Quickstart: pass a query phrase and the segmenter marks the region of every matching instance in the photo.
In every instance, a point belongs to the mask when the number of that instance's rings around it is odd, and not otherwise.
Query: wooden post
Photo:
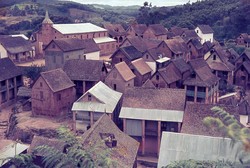
[[[209,100],[208,93],[209,89],[210,88],[206,87],[206,91],[205,100],[205,104],[209,104]]]
[[[142,120],[142,155],[145,155],[145,120]]]
[[[124,117],[123,122],[123,132],[126,133],[127,133],[126,120]]]
[[[76,111],[73,111],[73,125],[72,123],[73,132],[76,133]]]
[[[8,103],[9,100],[9,93],[10,95],[9,90],[9,80],[7,78],[6,83],[7,92],[7,96],[6,99]]]
[[[160,147],[161,137],[161,121],[158,121],[158,131],[157,136],[158,134],[157,139],[158,142],[156,143],[158,143],[157,156],[159,156]]]
[[[93,112],[91,110],[90,115],[90,125],[91,127],[94,123]]]
[[[194,101],[196,104],[197,101],[197,86],[195,86]]]
[[[17,88],[17,84],[16,77],[14,79],[14,96],[16,100],[17,96],[17,92],[18,92]]]

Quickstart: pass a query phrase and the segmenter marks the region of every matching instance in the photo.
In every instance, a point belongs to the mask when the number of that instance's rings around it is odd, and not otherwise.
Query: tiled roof
[[[151,29],[153,31],[156,36],[162,35],[166,35],[167,31],[167,30],[163,25],[159,24],[151,24],[153,25],[149,25],[148,28],[149,29]]]
[[[100,60],[88,60],[76,59],[72,59],[74,60],[70,60],[66,61],[66,62],[63,69],[69,77],[71,80],[88,81],[98,81],[102,80],[103,71],[105,71],[107,72],[104,62]]]
[[[213,107],[215,106],[212,104],[197,104],[189,102],[188,102],[186,106],[184,115],[183,124],[181,131],[181,133],[185,133],[199,135],[215,136],[215,137],[219,136],[223,136],[222,134],[218,132],[211,129],[207,129],[204,124],[202,120],[206,117],[212,116],[213,117],[218,117],[211,110],[212,106]],[[234,115],[239,121],[239,114],[236,108],[236,107],[225,105],[217,105],[225,110],[232,115]]]
[[[199,29],[201,30],[203,34],[209,34],[214,32],[210,26],[208,25],[198,25]]]
[[[180,54],[188,52],[188,48],[186,44],[183,39],[179,38],[175,38],[173,39],[169,39],[164,41],[171,51],[176,54]]]
[[[121,24],[115,24],[105,23],[104,26],[104,28],[108,30],[108,33],[114,37],[119,36],[123,36],[127,34],[127,33],[124,28],[123,28]]]
[[[67,38],[63,38],[61,39],[56,39],[51,41],[47,46],[51,45],[53,43],[55,43],[61,50],[65,52],[77,50],[84,50],[84,53],[89,53],[93,52],[100,51],[99,47],[98,46],[94,41],[93,39],[85,39]],[[47,47],[44,49],[46,50]]]
[[[165,68],[161,68],[163,69],[158,70],[159,74],[161,75],[166,82],[166,83],[170,84],[174,82],[178,82],[177,81],[182,79],[182,77],[180,73],[175,67],[174,68],[170,68],[174,66],[169,66],[168,66]]]
[[[2,44],[5,49],[10,53],[13,54],[25,52],[34,50],[32,48],[31,42],[26,40],[25,39],[21,37],[16,37],[6,36],[4,37],[0,37],[0,44]]]
[[[83,33],[100,32],[106,32],[107,30],[98,26],[95,25],[91,23],[76,23],[72,24],[53,24],[53,28],[60,32],[60,33],[65,34],[74,34]]]
[[[138,150],[139,146],[139,142],[129,136],[121,131],[110,118],[108,115],[104,114],[98,120],[92,127],[83,134],[82,138],[83,142],[82,141],[83,147],[87,150],[91,150],[95,149],[95,153],[101,153],[105,152],[105,149],[110,154],[109,157],[113,162],[117,163],[116,167],[130,168],[133,167],[136,160]],[[105,144],[105,141],[101,136],[105,134],[106,132],[106,135],[111,134],[113,135],[115,140],[117,140],[117,146],[110,148]]]
[[[143,75],[152,71],[152,70],[146,62],[141,58],[140,58],[138,59],[137,59],[131,62],[131,63],[137,70],[141,75]]]
[[[127,39],[131,44],[133,46],[138,50],[141,52],[145,52],[146,50],[151,49],[156,47],[162,42],[161,40],[149,39],[144,39],[140,37],[128,37]]]
[[[17,76],[22,75],[22,70],[20,68],[16,67],[14,63],[8,58],[3,58],[1,59],[0,60],[0,81],[4,81],[4,80],[12,78]]]
[[[153,83],[149,78],[142,86],[144,88],[152,89],[156,89],[155,85]]]
[[[195,48],[199,50],[199,49],[203,48],[202,44],[200,42],[197,38],[192,38],[194,39],[190,39],[190,41],[195,47]]]
[[[190,65],[185,62],[183,58],[179,58],[181,59],[176,59],[172,60],[173,63],[180,72],[183,73],[187,71],[191,70],[191,69]]]
[[[128,81],[136,77],[135,75],[128,66],[125,62],[121,62],[117,64],[115,64],[115,67],[119,73],[125,81]]]
[[[194,78],[190,77],[188,78],[184,81],[184,85],[202,86],[206,87],[207,86],[211,86],[215,84],[215,83],[219,81],[219,78],[214,75],[211,71],[211,70],[206,62],[203,58],[198,58],[200,59],[196,59],[189,61],[189,63],[193,71],[196,75],[196,77]]]
[[[148,109],[170,110],[176,110],[183,111],[185,106],[186,91],[183,89],[158,89],[138,88],[127,88],[123,96],[123,107],[137,108]]]
[[[182,33],[181,37],[186,41],[190,40],[191,39],[198,39],[196,40],[200,39],[200,38],[195,31],[196,30],[186,30]]]
[[[170,32],[174,33],[175,35],[176,36],[180,36],[185,30],[189,30],[187,28],[183,28],[175,26],[170,28]]]
[[[52,70],[44,72],[41,73],[41,76],[45,81],[53,92],[57,92],[68,88],[74,87],[75,85],[70,79],[65,72],[61,69],[56,69]]]
[[[40,136],[34,136],[32,140],[31,144],[28,150],[29,155],[30,154],[35,151],[35,150],[37,147],[47,145],[45,146],[51,147],[59,151],[63,152],[66,145],[66,143],[58,139],[51,139]],[[43,156],[47,153],[40,151],[42,152],[36,153],[36,156]]]
[[[164,54],[157,48],[153,48],[146,51],[147,52],[152,56],[152,57],[155,61],[159,59],[161,55],[162,57]]]
[[[130,60],[131,60],[131,61],[142,57],[143,53],[142,55],[142,52],[138,51],[134,46],[129,46],[125,47],[121,47],[119,50],[121,50],[124,54],[125,52],[126,57]]]
[[[134,24],[136,25],[131,25],[131,26],[134,30],[137,35],[141,35],[145,32],[147,28],[146,24]]]

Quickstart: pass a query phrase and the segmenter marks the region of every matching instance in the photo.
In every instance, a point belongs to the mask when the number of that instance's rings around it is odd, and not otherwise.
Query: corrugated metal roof
[[[28,149],[29,145],[18,143],[17,142],[15,146],[15,142],[14,142],[12,143],[9,145],[8,145],[2,149],[1,148],[0,155],[0,166],[2,166],[8,162],[6,159],[5,163],[3,160],[10,157],[15,157],[13,156],[18,155],[27,149]]]
[[[158,164],[158,168],[169,165],[169,164],[174,161],[194,159],[193,160],[207,161],[227,160],[234,161],[238,146],[243,148],[242,143],[237,143],[232,149],[232,141],[227,138],[196,135],[176,133],[167,132],[163,132],[161,142],[159,159]]]
[[[90,23],[78,23],[76,24],[53,24],[53,28],[54,28],[58,31],[63,34],[73,34],[82,33],[99,32],[103,32],[108,30],[105,29]]]
[[[92,39],[96,42],[95,43],[99,44],[102,43],[113,42],[117,41],[112,38],[108,37],[98,37],[100,38],[96,38]]]
[[[121,110],[119,117],[119,118],[134,119],[144,120],[161,121],[178,122],[182,122],[183,118],[184,111],[170,110],[165,110],[151,109],[133,108],[126,107],[122,107]]]
[[[75,111],[88,111],[103,112],[112,113],[120,99],[121,99],[122,93],[115,91],[114,90],[110,88],[102,82],[101,81],[99,82],[89,90],[73,104],[72,110]],[[87,94],[90,94],[100,101],[100,103],[96,102],[84,102],[80,100]]]

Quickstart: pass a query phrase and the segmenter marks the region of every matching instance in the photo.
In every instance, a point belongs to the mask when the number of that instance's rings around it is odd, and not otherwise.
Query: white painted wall
[[[0,44],[0,59],[3,58],[7,58],[8,57],[7,52],[4,47]]]
[[[100,51],[96,51],[98,52],[86,53],[85,56],[86,54],[86,59],[89,60],[99,60],[100,58]]]
[[[202,44],[207,41],[213,42],[214,41],[213,34],[214,33],[207,34],[203,34],[199,27],[198,26],[195,30],[195,31],[197,34],[201,39],[201,44]]]
[[[146,62],[152,70],[151,73],[151,75],[155,73],[156,71],[156,62]]]

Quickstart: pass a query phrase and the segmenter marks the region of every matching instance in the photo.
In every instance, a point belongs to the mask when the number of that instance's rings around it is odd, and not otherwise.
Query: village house
[[[167,38],[167,31],[168,31],[163,25],[159,24],[152,24],[148,26],[146,30],[145,30],[143,34],[143,38],[148,38],[162,40],[166,40]]]
[[[120,46],[122,42],[126,39],[127,33],[124,28],[123,28],[121,24],[116,24],[106,23],[102,26],[104,26],[104,28],[108,30],[109,37],[115,39],[117,41],[118,45],[119,46]]]
[[[139,87],[143,85],[151,76],[152,69],[149,66],[142,58],[138,58],[140,59],[137,59],[131,62],[131,64],[129,66],[131,70],[135,75],[136,76],[134,80],[134,86],[138,86]]]
[[[147,64],[149,65],[152,70],[151,74],[154,74],[158,69],[166,67],[168,64],[168,60],[169,62],[170,58],[166,56],[167,55],[163,52],[159,50],[161,49],[155,48],[151,48],[153,49],[149,49],[145,51],[142,57]]]
[[[165,40],[159,44],[158,49],[164,53],[165,53],[166,56],[172,59],[175,59],[182,58],[186,61],[190,60],[190,55],[189,50],[187,45],[181,37],[176,37],[176,38]]]
[[[198,25],[195,29],[195,31],[197,34],[201,39],[201,44],[202,44],[207,41],[210,41],[212,43],[214,42],[214,38],[213,35],[214,31],[212,29],[209,25]]]
[[[44,19],[42,23],[42,27],[36,32],[32,35],[30,39],[32,40],[35,46],[37,55],[44,55],[43,50],[51,41],[52,40],[63,38],[68,38],[89,39],[94,39],[96,43],[98,43],[100,49],[102,50],[100,51],[101,55],[104,55],[109,54],[115,51],[116,50],[116,46],[117,44],[115,40],[109,37],[108,38],[108,33],[106,29],[100,27],[90,23],[85,23],[63,24],[54,24],[50,19],[48,15],[47,11]]]
[[[0,60],[0,108],[2,108],[7,106],[15,102],[17,98],[17,92],[19,87],[23,86],[23,82],[22,71],[17,67],[15,65],[9,58],[3,58],[1,59]]]
[[[207,41],[202,44],[203,48],[203,54],[208,53],[206,52],[210,51],[210,49],[212,49],[215,45],[216,44],[209,42],[211,41]]]
[[[123,119],[123,131],[127,134],[131,136],[135,139],[140,142],[139,154],[143,155],[147,155],[149,154],[154,156],[159,154],[160,143],[162,131],[176,132],[180,132],[184,112],[185,104],[185,100],[186,94],[184,89],[159,89],[137,88],[128,88],[123,96],[123,102],[119,118]]]
[[[226,49],[226,51],[225,51],[229,62],[234,65],[235,65],[235,61],[241,56],[232,48],[228,48],[230,49]]]
[[[123,93],[127,87],[133,87],[134,85],[134,81],[136,77],[134,73],[131,70],[128,65],[124,62],[120,62],[120,63],[114,65],[114,66],[110,72],[108,74],[105,80],[105,84],[106,84],[111,88],[115,90]]]
[[[186,31],[190,29],[186,28],[183,28],[175,26],[173,28],[172,26],[169,30],[169,32],[173,33],[174,36],[172,37],[177,36],[181,36],[185,30]]]
[[[234,74],[234,84],[238,86],[240,86],[247,90],[249,90],[250,88],[250,61],[248,60],[246,61],[245,61],[239,66],[235,69]]]
[[[233,84],[233,77],[234,65],[229,62],[225,51],[219,46],[214,46],[211,50],[204,55],[204,58],[208,64],[212,71],[216,76],[220,78],[219,85],[219,89],[222,90],[226,90],[228,84]]]
[[[68,115],[70,110],[71,106],[75,99],[75,91],[74,84],[67,75],[62,69],[56,69],[45,72],[42,72],[39,77],[35,82],[32,88],[32,113],[35,117],[37,115],[56,116],[64,116]]]
[[[100,81],[83,95],[75,102],[74,103],[72,109],[74,122],[73,123],[73,127],[75,131],[85,131],[90,127],[104,114],[108,114],[111,119],[117,124],[119,124],[118,119],[121,106],[121,103],[122,93],[113,90],[106,85],[102,82]]]
[[[143,35],[144,33],[147,29],[147,25],[145,24],[133,24],[129,25],[129,26],[126,31],[127,33],[127,37],[133,37],[137,36],[143,38]]]
[[[190,59],[189,64],[191,67],[192,71],[190,77],[189,76],[186,80],[185,79],[183,84],[185,87],[187,99],[186,98],[187,101],[203,103],[208,103],[206,104],[213,103],[217,103],[219,94],[218,92],[219,82],[219,78],[212,73],[211,70],[206,62],[202,57],[198,59],[191,60]]]
[[[180,35],[183,39],[186,43],[187,42],[192,39],[196,39],[200,41],[201,39],[200,38],[195,31],[196,30],[184,30],[182,34]]]
[[[99,60],[100,52],[100,50],[98,46],[94,41],[93,39],[75,39],[73,38],[67,39],[61,38],[63,39],[59,39],[53,40],[46,46],[44,50],[45,56],[45,65],[47,70],[49,70],[59,68],[63,68],[64,65],[67,60],[77,59],[80,60]]]
[[[248,48],[250,47],[250,35],[249,35],[246,33],[241,33],[243,34],[239,34],[241,35],[237,37],[236,42],[237,45],[242,46]]]
[[[183,81],[189,77],[191,73],[190,66],[181,58],[182,59],[170,60],[168,63],[166,67],[158,70],[151,78],[152,83],[153,83],[156,88],[184,88],[183,83]]]
[[[203,46],[198,39],[195,38],[193,39],[188,40],[187,45],[190,51],[190,59],[194,59],[203,57],[204,55],[203,50],[204,52]]]
[[[250,61],[250,51],[245,50],[240,56],[241,57],[238,57],[235,61],[235,68],[237,68],[242,64],[247,61]]]
[[[181,87],[181,85],[180,80],[182,79],[181,76],[180,72],[177,69],[171,62],[167,67],[157,70],[153,76],[151,78],[152,83],[154,84],[156,88],[177,88]]]
[[[124,46],[126,47],[121,47],[116,50],[112,55],[110,58],[111,58],[111,65],[114,66],[116,64],[124,61],[125,63],[129,65],[132,61],[142,57],[143,53],[139,51],[133,46]]]
[[[24,62],[24,61],[33,60],[35,53],[34,49],[30,41],[28,41],[21,37],[17,37],[5,36],[4,37],[0,37],[0,59],[9,57],[11,60],[17,63]]]
[[[106,67],[103,61],[101,60],[84,60],[75,59],[71,60],[67,60],[63,68],[64,71],[73,82],[75,85],[76,90],[76,94],[78,98],[100,81],[104,81],[105,78],[108,72]]]
[[[103,154],[108,153],[106,158],[105,159],[109,160],[110,165],[108,167],[134,168],[138,167],[137,166],[137,154],[139,146],[139,143],[135,140],[126,134],[122,132],[110,118],[107,114],[103,114],[97,122],[88,130],[82,135],[82,140],[83,148],[87,151],[94,151],[90,154],[92,158],[96,158],[99,154]],[[95,149],[95,151],[92,150]]]

